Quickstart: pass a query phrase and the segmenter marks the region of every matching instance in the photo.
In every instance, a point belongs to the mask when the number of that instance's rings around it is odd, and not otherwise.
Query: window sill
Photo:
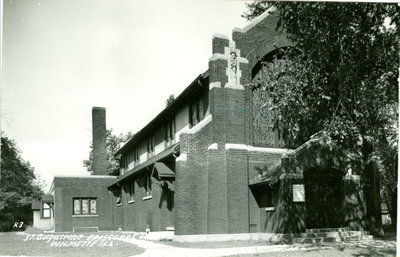
[[[127,204],[135,203],[135,200],[131,200],[127,202],[129,203]]]
[[[94,217],[98,217],[98,215],[96,214],[94,215],[72,215],[73,218],[87,218]]]
[[[122,203],[118,204],[115,206],[119,207],[122,206]]]
[[[144,200],[152,199],[152,195],[148,195],[150,196],[146,196],[141,199]]]

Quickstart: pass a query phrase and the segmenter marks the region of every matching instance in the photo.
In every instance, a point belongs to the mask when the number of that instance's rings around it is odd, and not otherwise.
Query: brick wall
[[[227,70],[229,57],[222,55],[226,54],[225,48],[229,46],[229,40],[220,36],[213,36],[213,56],[209,62],[209,80],[210,84],[209,97],[211,121],[195,133],[182,133],[180,139],[181,157],[177,159],[176,170],[176,189],[175,200],[176,204],[175,217],[175,235],[189,234],[242,233],[249,233],[249,223],[248,200],[249,196],[248,181],[247,150],[225,150],[225,144],[247,144],[250,140],[249,126],[250,112],[248,108],[249,92],[239,85],[224,86],[228,83]],[[240,81],[248,79],[247,67],[245,63],[238,63],[242,74]]]
[[[278,229],[280,225],[280,221],[278,211],[280,202],[277,202],[274,206],[277,211],[270,212],[266,212],[265,207],[260,207],[257,202],[256,198],[263,196],[257,195],[255,191],[249,190],[249,224],[251,232],[279,232]],[[249,180],[250,180],[258,176],[259,172],[259,169],[263,169],[266,167],[271,167],[276,165],[280,163],[281,158],[281,154],[270,153],[262,152],[250,151],[248,154],[248,164]],[[280,187],[279,183],[273,187],[266,185],[261,186],[265,189],[263,192],[265,194],[267,190],[274,190],[274,193],[279,197],[280,193],[279,189]]]
[[[226,164],[227,188],[227,202],[228,206],[227,210],[228,214],[228,233],[242,233],[249,232],[249,211],[248,209],[249,201],[248,175],[248,159],[246,150],[229,149],[227,152]]]
[[[107,189],[107,185],[110,184],[115,177],[106,178],[106,177],[97,178],[94,176],[90,177],[54,177],[54,187],[55,205],[54,209],[55,225],[55,232],[68,231],[73,231],[73,227],[98,227],[99,230],[108,231],[114,229],[112,225],[113,217],[112,194],[109,193]],[[77,217],[73,217],[73,197],[92,197],[97,199],[97,216]]]
[[[106,142],[106,112],[105,108],[101,107],[92,107],[92,131],[93,141],[92,139],[93,145],[93,156],[92,169],[94,175],[107,175],[107,165]]]
[[[207,152],[207,148],[210,143],[211,125],[207,125],[201,130],[195,134],[184,133],[180,135],[180,142],[181,156],[186,156],[186,161],[181,157],[176,160],[176,175],[175,210],[175,234],[202,234],[207,233],[207,201],[208,195]]]
[[[122,190],[121,194],[122,198],[121,205],[118,207],[116,202],[117,198],[113,202],[117,209],[117,212],[114,218],[114,224],[120,224],[120,229],[127,231],[145,231],[148,225],[151,231],[165,231],[167,227],[174,227],[173,198],[173,192],[169,191],[163,191],[161,187],[155,183],[153,178],[151,198],[146,198],[146,192],[143,178],[145,174],[150,174],[152,169],[146,169],[133,178],[126,181],[122,186]],[[135,193],[133,199],[131,199],[130,192],[130,184],[132,180],[135,180]]]
[[[240,50],[241,48],[242,56],[246,56],[249,61],[250,71],[260,59],[270,52],[275,50],[277,48],[291,46],[294,44],[288,39],[287,34],[283,31],[279,29],[277,30],[276,28],[278,20],[278,16],[277,12],[273,12],[259,22],[254,26],[247,30],[238,29],[234,29],[232,34],[232,38],[236,43],[236,45]]]

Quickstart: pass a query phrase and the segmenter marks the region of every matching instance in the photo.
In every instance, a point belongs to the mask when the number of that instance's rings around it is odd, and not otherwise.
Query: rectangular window
[[[148,143],[147,148],[148,158],[152,157],[154,154],[154,140],[153,136],[150,136],[149,140],[148,138]]]
[[[151,176],[150,174],[146,174],[144,178],[145,178],[145,184],[146,196],[148,196],[152,195],[152,185]]]
[[[91,199],[90,202],[90,214],[97,214],[97,206],[96,201],[95,199]]]
[[[192,127],[196,125],[198,122],[198,116],[197,101],[193,101],[191,104],[189,110],[190,108],[190,124]]]
[[[134,200],[135,190],[135,182],[133,179],[130,184],[130,200]]]
[[[204,105],[203,98],[200,98],[198,102],[198,113],[199,121],[203,120],[204,118]]]
[[[82,199],[82,214],[84,215],[88,215],[89,213],[89,200],[87,199]]]
[[[122,188],[118,188],[116,194],[117,198],[116,202],[118,207],[119,206],[122,206]]]
[[[139,164],[139,151],[137,147],[134,149],[134,162],[135,166]]]
[[[206,114],[207,104],[207,95],[203,96],[198,96],[197,99],[194,99],[189,106],[189,119],[190,127],[192,127],[199,123],[199,122],[203,120]]]
[[[74,215],[78,215],[81,214],[81,210],[80,205],[81,207],[80,199],[74,199],[73,202],[73,213]]]
[[[174,143],[175,135],[176,131],[175,130],[175,123],[174,119],[168,122],[167,121],[165,132],[165,141],[167,142],[167,146],[168,146]]]
[[[51,211],[50,206],[46,203],[42,203],[42,218],[51,218]]]
[[[120,168],[123,169],[127,169],[128,167],[127,157],[126,155],[122,155],[120,159]]]
[[[292,187],[293,198],[293,202],[305,202],[305,193],[304,184],[293,184]]]
[[[74,198],[73,201],[73,215],[96,215],[97,213],[97,199],[95,198]]]

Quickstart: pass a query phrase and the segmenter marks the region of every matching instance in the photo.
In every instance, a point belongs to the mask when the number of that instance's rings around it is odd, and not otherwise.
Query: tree
[[[277,2],[273,4],[279,13],[279,21],[277,29],[285,30],[296,45],[292,48],[277,49],[274,61],[263,63],[266,76],[250,85],[259,92],[264,92],[264,108],[268,108],[274,112],[273,125],[275,129],[280,129],[286,146],[297,147],[314,136],[324,137],[332,146],[338,146],[355,153],[363,164],[363,170],[373,167],[378,169],[381,182],[382,195],[389,206],[393,222],[396,223],[397,183],[398,87],[396,80],[399,76],[399,18],[400,8],[398,4],[360,3]],[[251,20],[266,9],[263,2],[255,2],[248,5],[248,12],[242,15]]]
[[[124,134],[114,135],[112,133],[112,129],[106,131],[107,162],[108,162],[107,170],[108,174],[113,174],[115,170],[119,167],[119,162],[115,159],[114,155],[119,149],[121,145],[121,143],[123,143],[130,139],[133,135],[131,132],[126,133],[124,136]],[[92,161],[93,150],[91,150],[89,154],[89,159],[83,161],[83,165],[90,173],[92,170]],[[90,148],[93,149],[93,145],[91,142]]]
[[[166,103],[166,107],[167,107],[175,101],[175,98],[173,94],[170,94],[168,98],[165,103]]]
[[[8,137],[2,136],[1,139],[1,169],[0,192],[0,231],[7,231],[11,230],[15,222],[24,222],[24,224],[32,224],[32,218],[31,203],[36,200],[40,199],[43,192],[41,188],[41,183],[36,178],[33,167],[29,163],[21,158],[20,153],[14,140],[9,139]]]

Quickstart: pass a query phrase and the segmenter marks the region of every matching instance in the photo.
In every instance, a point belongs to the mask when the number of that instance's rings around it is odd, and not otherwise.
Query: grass
[[[307,250],[308,247],[313,247],[317,246],[316,244],[302,245],[296,245],[301,247],[305,247],[307,249],[300,251],[274,252],[252,254],[244,254],[232,256],[235,257],[283,257],[281,256],[290,257],[318,257],[322,256],[327,257],[389,257],[396,255],[396,246],[394,240],[373,240],[371,241],[363,241],[348,243],[325,243],[321,246],[329,247],[332,249],[311,249]]]
[[[307,257],[318,257],[322,256],[331,257],[336,257],[340,256],[349,257],[378,257],[395,256],[396,252],[396,248],[395,241],[396,237],[391,235],[390,238],[369,240],[368,242],[364,240],[346,243],[332,243],[312,244],[302,245],[304,244],[291,245],[295,247],[307,248],[305,250],[297,251],[273,252],[250,254],[244,254],[236,255],[233,257],[251,257],[255,256],[260,257],[296,257],[300,256]],[[186,243],[170,241],[164,241],[160,243],[176,247],[202,249],[207,248],[211,249],[222,248],[245,247],[269,245],[273,244],[263,241],[258,241],[251,240],[247,241],[234,241],[212,242],[204,242]],[[325,249],[321,248],[316,250],[315,247],[325,247]],[[326,249],[327,246],[330,249]]]
[[[69,257],[78,256],[121,256],[130,256],[142,253],[144,250],[132,244],[126,243],[116,239],[91,241],[94,243],[85,242],[85,239],[92,235],[92,237],[96,235],[108,235],[113,233],[67,233],[59,233],[45,234],[48,235],[78,235],[83,234],[85,237],[81,240],[74,241],[76,243],[82,241],[80,246],[55,246],[55,241],[53,241],[53,246],[51,240],[48,242],[44,240],[32,240],[24,241],[28,236],[15,232],[7,232],[5,233],[0,233],[0,255],[15,255],[38,256],[65,256]],[[56,242],[58,243],[65,242],[65,244],[73,241],[63,240],[61,240]],[[38,236],[38,233],[31,231],[33,233],[26,233],[29,235],[33,235]],[[116,236],[121,234],[114,233]]]
[[[348,248],[344,249],[332,248],[334,249],[314,250],[295,251],[279,252],[273,252],[253,254],[249,254],[235,255],[231,257],[235,257],[284,257],[322,257],[320,256],[327,257],[390,257],[395,256],[395,249],[386,249],[378,250],[369,248],[365,249],[355,248]]]
[[[109,232],[87,233],[46,233],[28,228],[26,232],[16,232],[0,233],[0,255],[35,256],[65,256],[69,257],[76,256],[130,256],[142,253],[144,250],[135,245],[120,241],[112,236],[134,236],[130,233]],[[319,245],[291,245],[291,247],[303,247],[306,249],[299,251],[272,252],[264,253],[235,255],[237,257],[249,257],[253,256],[266,257],[279,257],[283,256],[292,257],[302,256],[307,257],[317,257],[321,256],[336,257],[340,256],[351,257],[377,257],[394,256],[396,249],[395,241],[396,237],[395,234],[384,238],[371,240],[346,243],[327,243],[320,246],[326,246],[330,249],[316,248]],[[198,242],[192,243],[186,243],[171,241],[161,241],[157,242],[173,247],[187,248],[188,254],[194,250],[188,248],[207,249],[244,247],[254,247],[274,244],[264,241],[249,240],[249,241]],[[40,240],[43,235],[50,236],[76,236],[83,235],[78,239],[45,240]],[[68,243],[74,243],[81,242],[86,244],[90,243],[93,245],[79,246],[61,246],[57,247],[53,244],[61,242]],[[111,238],[100,240],[89,240],[96,236],[104,237],[112,235]],[[29,238],[33,240],[25,240]],[[168,247],[164,250],[168,251]]]

